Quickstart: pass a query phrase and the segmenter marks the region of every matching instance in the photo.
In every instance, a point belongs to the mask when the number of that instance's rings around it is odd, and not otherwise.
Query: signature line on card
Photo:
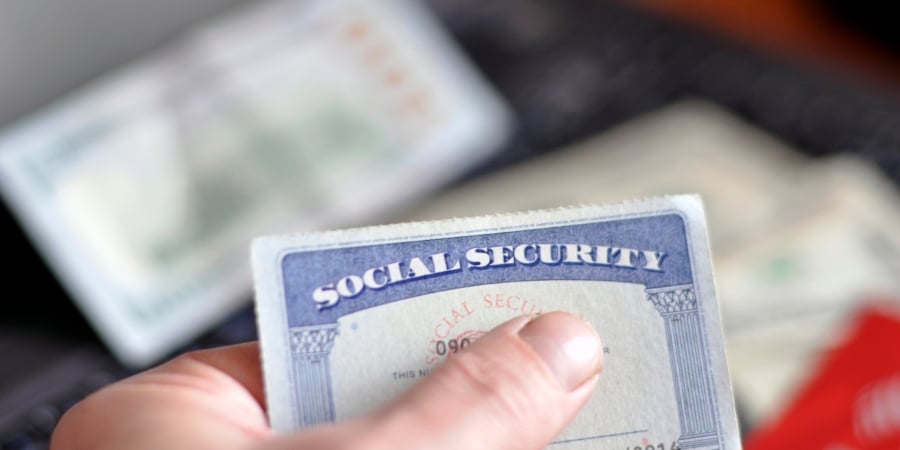
[[[615,433],[598,435],[564,440],[554,441],[549,444],[553,445],[574,442],[590,440],[612,437],[641,433],[649,431],[646,429],[641,429],[643,430],[638,430],[621,432]]]

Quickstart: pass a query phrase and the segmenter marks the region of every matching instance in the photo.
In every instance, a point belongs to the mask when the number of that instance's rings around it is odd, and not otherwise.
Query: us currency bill
[[[0,137],[0,190],[33,240],[101,336],[123,363],[136,366],[148,365],[200,333],[245,302],[251,289],[247,250],[251,236],[292,230],[344,226],[370,221],[463,172],[498,147],[507,134],[508,113],[502,103],[459,54],[431,16],[413,0],[278,0],[259,3],[199,28],[175,44],[101,80]]]
[[[388,402],[494,326],[519,315],[564,310],[579,314],[595,326],[604,343],[605,369],[595,395],[576,419],[554,442],[554,448],[666,448],[739,449],[740,445],[721,331],[702,204],[697,196],[675,196],[610,206],[595,206],[256,239],[252,248],[258,316],[270,422],[276,431],[283,432],[356,417]]]

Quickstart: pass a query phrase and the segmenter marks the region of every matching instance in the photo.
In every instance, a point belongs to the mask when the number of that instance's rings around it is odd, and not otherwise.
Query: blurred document
[[[432,17],[415,2],[396,0],[306,0],[259,4],[196,30],[178,44],[101,81],[5,135],[0,142],[0,177],[3,193],[46,258],[108,344],[125,364],[146,365],[203,331],[245,300],[250,288],[247,249],[251,235],[362,223],[376,218],[456,176],[490,154],[506,138],[508,114],[500,101],[455,50]]]
[[[469,345],[495,326],[518,316],[560,310],[576,313],[596,327],[605,347],[604,371],[594,397],[554,442],[553,448],[740,449],[740,444],[724,351],[702,204],[696,196],[679,196],[606,206],[593,206],[288,236],[261,238],[253,243],[253,261],[269,417],[275,431],[283,432],[356,417],[385,404]]]

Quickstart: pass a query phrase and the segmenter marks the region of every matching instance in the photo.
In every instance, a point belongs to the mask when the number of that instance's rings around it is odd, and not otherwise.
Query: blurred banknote
[[[831,348],[862,300],[874,296],[898,297],[900,292],[900,199],[891,183],[873,167],[854,159],[839,158],[809,165],[804,176],[796,181],[810,191],[806,215],[783,223],[781,227],[717,260],[717,279],[722,290],[723,319],[728,335],[728,347],[735,385],[751,418],[762,422],[778,414],[797,387],[803,384],[823,354]]]
[[[502,103],[453,48],[432,17],[415,2],[398,0],[310,0],[261,3],[197,30],[173,46],[99,82],[7,133],[0,141],[0,180],[3,192],[39,248],[100,333],[122,361],[134,365],[147,364],[199,333],[245,300],[250,289],[247,248],[251,236],[263,233],[361,223],[379,216],[459,174],[500,146],[507,133],[508,114]]]
[[[474,181],[434,198],[403,220],[417,220],[552,207],[566,204],[612,202],[624,199],[689,192],[700,193],[706,207],[714,251],[720,253],[727,252],[744,241],[756,238],[761,231],[779,226],[791,217],[802,213],[803,205],[792,187],[802,167],[802,159],[782,143],[741,121],[715,105],[695,100],[686,100],[621,125],[609,131],[543,157]]]
[[[519,315],[561,310],[577,313],[595,326],[605,345],[604,372],[595,397],[556,440],[553,448],[740,449],[740,444],[725,359],[702,205],[696,196],[678,196],[602,207],[597,206],[263,238],[253,242],[253,264],[269,417],[275,431],[283,432],[358,416],[386,403],[495,326]]]

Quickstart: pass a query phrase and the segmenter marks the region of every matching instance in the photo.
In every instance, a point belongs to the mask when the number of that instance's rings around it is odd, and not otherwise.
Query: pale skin
[[[386,449],[543,449],[565,428],[592,395],[602,367],[602,346],[591,326],[568,313],[548,313],[535,318],[519,317],[499,326],[460,353],[455,354],[430,375],[399,398],[379,410],[356,419],[293,434],[277,435],[268,428],[258,345],[251,343],[186,354],[158,367],[102,389],[72,408],[62,419],[52,438],[51,450],[172,449],[274,450],[279,449]]]

